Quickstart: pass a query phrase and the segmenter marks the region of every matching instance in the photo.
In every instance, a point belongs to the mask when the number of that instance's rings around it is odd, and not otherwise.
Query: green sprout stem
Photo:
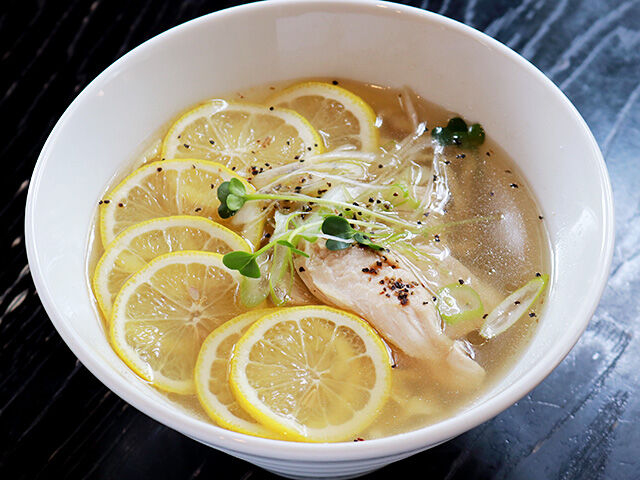
[[[378,251],[384,247],[373,242],[375,237],[384,244],[400,239],[407,234],[418,234],[426,236],[435,231],[449,227],[482,220],[482,218],[464,220],[447,224],[416,227],[413,223],[401,220],[388,215],[370,210],[357,204],[309,196],[302,194],[282,194],[248,193],[240,180],[234,178],[227,182],[223,182],[218,188],[217,195],[221,203],[218,212],[222,218],[228,218],[236,213],[247,201],[276,200],[310,203],[363,213],[370,217],[404,227],[404,231],[385,236],[372,234],[355,229],[356,225],[364,227],[371,231],[375,228],[392,228],[387,225],[375,222],[347,218],[341,215],[324,215],[322,221],[317,220],[304,223],[292,230],[287,230],[291,216],[286,220],[285,230],[255,252],[235,251],[224,255],[223,262],[228,268],[239,271],[242,275],[253,278],[260,278],[261,274],[257,259],[262,254],[278,245],[288,248],[292,254],[308,256],[305,252],[298,249],[297,244],[301,236],[312,241],[318,238],[326,239],[325,247],[330,250],[343,250],[355,243]],[[321,231],[317,231],[319,226]]]
[[[416,228],[415,224],[394,217],[386,214],[374,211],[356,204],[336,200],[332,200],[301,194],[278,194],[256,193],[247,193],[245,188],[241,181],[233,177],[231,180],[224,182],[218,187],[217,196],[221,203],[217,211],[222,218],[228,218],[234,215],[247,201],[274,200],[311,203],[336,208],[341,208],[347,211],[355,211],[392,224],[399,225],[417,232],[423,228]]]
[[[223,258],[223,264],[233,270],[238,270],[243,276],[254,278],[260,278],[261,274],[257,260],[262,254],[279,245],[290,249],[290,253],[308,257],[307,253],[298,249],[297,244],[299,239],[305,233],[307,237],[327,239],[326,247],[331,250],[341,250],[355,243],[377,250],[383,248],[372,242],[370,237],[360,231],[354,230],[346,219],[333,215],[328,215],[321,221],[315,221],[306,223],[276,236],[269,242],[255,252],[235,251],[226,254]],[[320,226],[323,232],[312,232]]]
[[[339,207],[344,209],[348,209],[368,215],[386,222],[406,227],[415,229],[415,225],[413,224],[382,213],[376,212],[364,207],[357,206],[350,203],[309,196],[302,194],[279,195],[273,194],[245,194],[244,201],[261,200],[282,200],[296,202],[305,202],[332,207]]]
[[[276,246],[280,241],[285,240],[290,243],[295,245],[295,237],[308,230],[321,225],[323,221],[317,221],[319,222],[314,222],[303,225],[293,230],[285,232],[275,237],[269,242],[252,254],[256,258],[263,253]]]

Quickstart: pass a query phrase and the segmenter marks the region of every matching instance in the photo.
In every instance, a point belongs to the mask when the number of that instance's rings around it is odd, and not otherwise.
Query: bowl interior
[[[580,116],[561,93],[531,65],[497,42],[460,24],[431,14],[390,3],[334,2],[271,2],[236,8],[199,19],[169,31],[134,50],[105,71],[79,95],[56,126],[42,152],[30,187],[26,224],[30,265],[41,299],[58,330],[82,362],[108,386],[138,408],[180,431],[205,442],[248,451],[255,447],[267,452],[276,442],[239,436],[183,415],[131,373],[111,350],[90,301],[85,270],[89,226],[106,183],[127,164],[147,138],[185,107],[214,95],[271,82],[313,76],[335,76],[392,86],[408,85],[422,96],[468,118],[481,121],[491,136],[514,158],[536,194],[546,220],[553,249],[553,280],[546,311],[531,345],[507,376],[469,409],[444,422],[406,435],[403,443],[388,439],[334,449],[332,454],[347,457],[356,448],[373,454],[378,445],[399,451],[431,445],[455,435],[500,412],[536,385],[566,354],[582,332],[600,297],[611,257],[612,229],[611,193],[600,152]],[[280,447],[273,455],[313,452],[332,446],[297,446],[292,450]]]

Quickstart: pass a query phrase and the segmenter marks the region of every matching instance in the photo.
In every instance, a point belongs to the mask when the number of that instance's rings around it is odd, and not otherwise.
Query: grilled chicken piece
[[[406,354],[427,361],[440,378],[456,388],[478,385],[483,379],[485,372],[466,352],[461,342],[452,340],[444,333],[431,292],[421,284],[413,272],[399,264],[389,253],[379,254],[368,248],[352,247],[342,251],[331,251],[316,243],[306,245],[310,258],[297,257],[296,266],[300,276],[312,293],[322,301],[353,312],[367,320],[385,339]]]

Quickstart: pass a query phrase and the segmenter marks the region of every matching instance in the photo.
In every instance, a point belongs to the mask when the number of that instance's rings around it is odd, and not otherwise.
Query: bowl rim
[[[450,18],[414,7],[377,0],[272,0],[268,2],[250,3],[207,14],[176,26],[146,41],[112,63],[82,90],[59,119],[46,141],[36,163],[28,191],[25,218],[25,241],[32,277],[44,308],[59,334],[72,351],[91,373],[121,398],[143,413],[175,430],[199,441],[224,450],[258,457],[291,460],[319,460],[344,461],[388,457],[420,451],[459,435],[494,417],[511,406],[535,388],[564,359],[583,333],[596,309],[607,282],[613,254],[614,234],[614,215],[612,190],[604,159],[595,139],[583,118],[562,91],[533,64],[503,44],[484,33]],[[228,16],[240,15],[246,11],[285,8],[293,5],[303,6],[312,12],[326,7],[357,8],[366,13],[379,13],[382,9],[415,21],[439,25],[478,42],[513,61],[546,87],[571,115],[581,128],[599,168],[599,179],[602,192],[602,224],[601,253],[597,276],[592,283],[591,290],[575,316],[582,320],[574,324],[571,332],[563,341],[553,345],[540,362],[509,386],[477,406],[435,424],[409,432],[364,442],[316,443],[303,443],[255,437],[231,431],[206,423],[179,410],[149,399],[130,383],[124,380],[99,358],[93,354],[89,344],[77,335],[65,322],[63,312],[58,309],[45,282],[35,239],[35,224],[34,207],[47,162],[59,134],[85,97],[100,84],[136,57],[157,44],[168,41],[174,36],[202,23],[223,21]]]

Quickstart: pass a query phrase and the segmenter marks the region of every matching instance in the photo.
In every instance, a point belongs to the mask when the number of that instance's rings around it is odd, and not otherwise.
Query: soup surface
[[[106,334],[116,352],[132,370],[182,408],[204,420],[248,434],[302,441],[360,441],[406,432],[437,422],[470,404],[507,371],[527,345],[539,320],[550,271],[550,252],[543,219],[532,194],[513,161],[486,134],[479,123],[472,124],[405,89],[401,90],[345,80],[325,79],[263,86],[194,105],[167,125],[132,164],[108,185],[100,200],[88,257],[88,273]]]

